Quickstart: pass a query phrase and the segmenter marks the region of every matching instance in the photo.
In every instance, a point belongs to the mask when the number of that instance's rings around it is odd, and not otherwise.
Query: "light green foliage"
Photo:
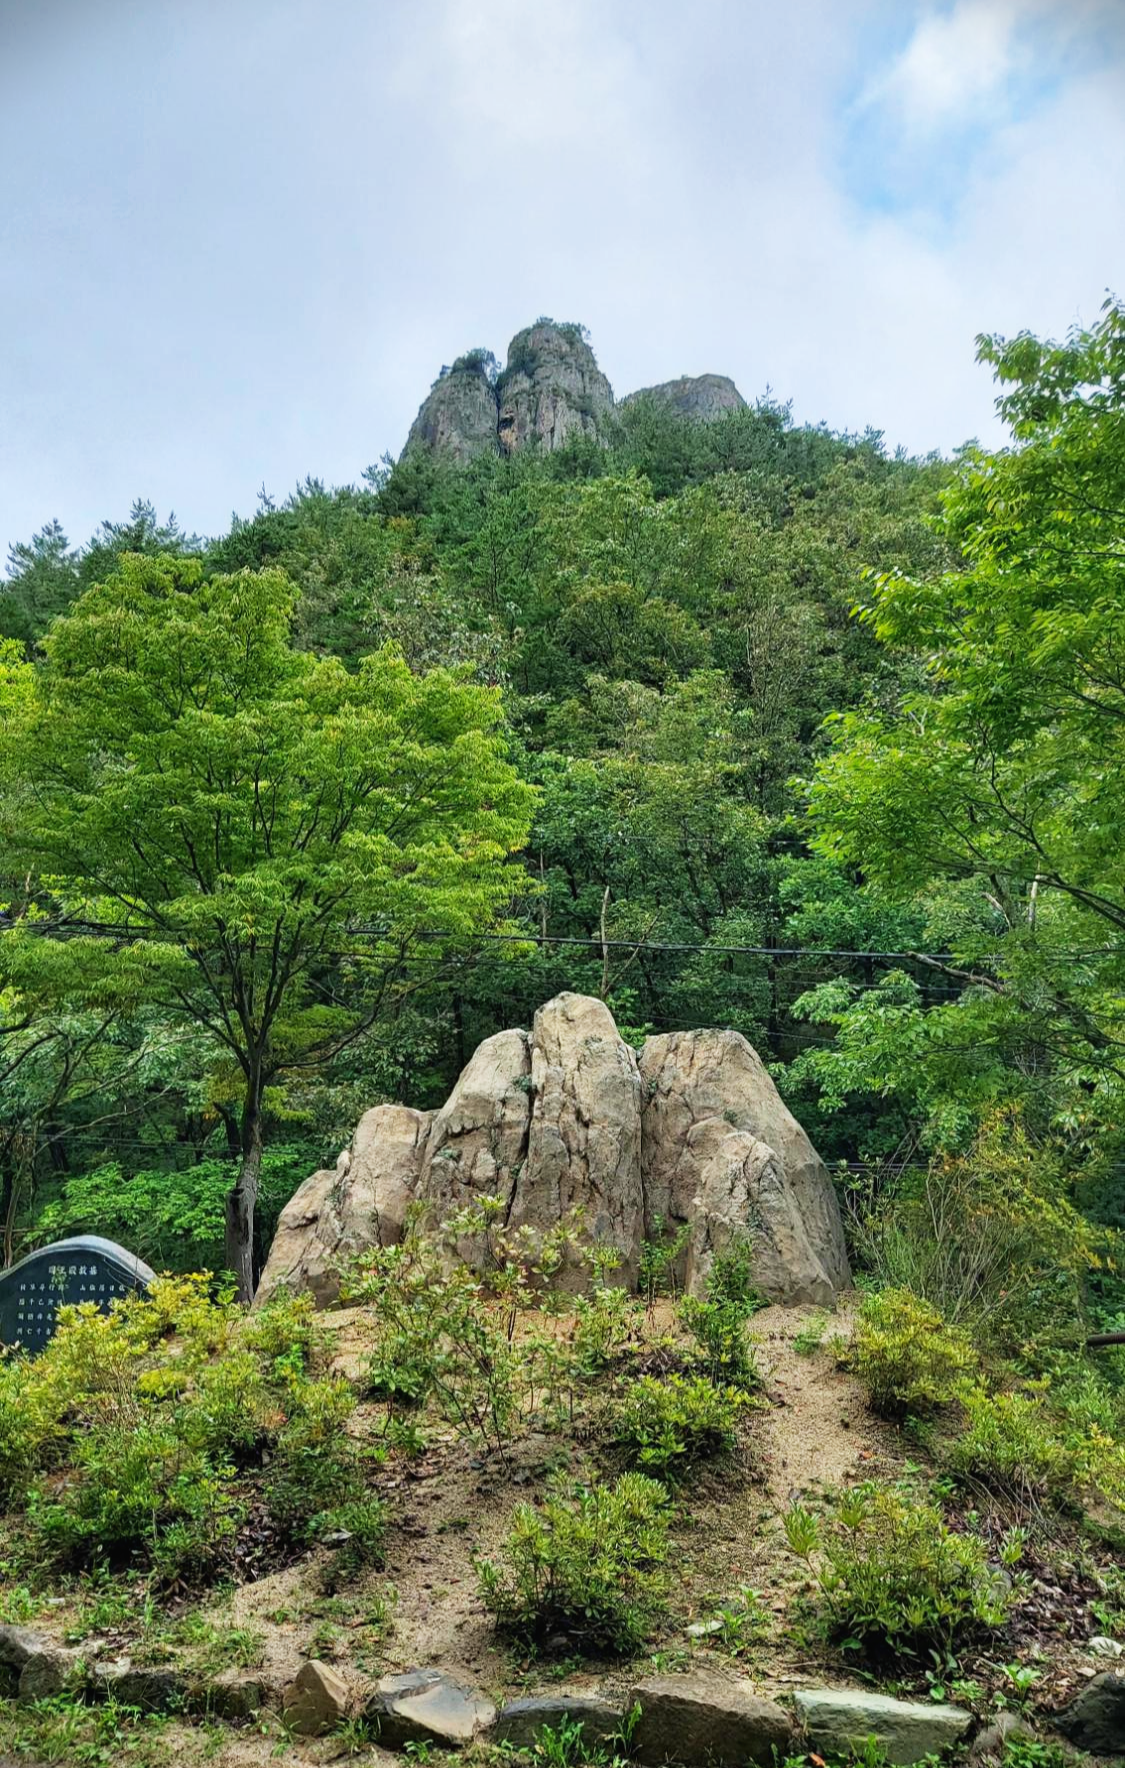
[[[596,1483],[571,1493],[559,1486],[539,1507],[518,1506],[500,1565],[483,1559],[477,1565],[482,1600],[504,1628],[535,1643],[562,1635],[583,1651],[636,1651],[662,1608],[666,1581],[662,1569],[667,1554],[668,1496],[658,1483],[640,1474],[625,1474],[613,1486]]]
[[[59,1329],[44,1352],[32,1361],[12,1359],[0,1364],[0,1493],[11,1511],[22,1516],[33,1559],[63,1566],[141,1566],[163,1584],[201,1583],[228,1568],[238,1530],[255,1493],[262,1490],[281,1538],[305,1541],[343,1530],[353,1561],[376,1553],[382,1512],[367,1492],[364,1455],[343,1428],[355,1400],[345,1383],[311,1380],[304,1367],[317,1339],[307,1300],[280,1302],[245,1321],[229,1303],[210,1299],[204,1277],[158,1280],[149,1296],[126,1297],[102,1315],[89,1304],[61,1310]],[[268,1450],[270,1467],[264,1483],[259,1468]]]
[[[673,1233],[660,1215],[653,1218],[651,1236],[645,1239],[642,1245],[638,1281],[638,1287],[651,1310],[659,1294],[669,1291],[675,1292],[676,1264],[690,1237],[690,1224],[684,1223]]]
[[[681,1476],[693,1462],[730,1451],[737,1444],[736,1426],[740,1409],[747,1403],[745,1393],[737,1387],[718,1388],[705,1378],[671,1375],[661,1378],[646,1376],[631,1382],[614,1416],[611,1429],[615,1441],[630,1450],[634,1463],[661,1480]]]
[[[821,851],[861,867],[867,879],[902,901],[964,888],[979,910],[952,933],[950,976],[969,985],[935,1023],[900,1023],[904,1062],[945,1060],[945,1099],[987,1067],[994,1101],[1001,1090],[1075,1126],[1111,1123],[1118,1117],[1125,825],[1118,783],[1125,760],[1125,688],[1119,661],[1125,597],[1118,561],[1125,475],[1125,309],[1110,301],[1099,324],[1057,346],[1028,337],[982,340],[980,355],[995,368],[1017,445],[993,454],[968,449],[944,498],[943,534],[964,556],[966,570],[921,578],[892,572],[874,578],[867,618],[882,644],[917,658],[918,684],[889,699],[834,719],[835,749],[819,763],[811,797]]]
[[[711,1617],[701,1641],[736,1658],[747,1656],[766,1639],[771,1629],[771,1616],[759,1593],[748,1586],[741,1586],[736,1596],[717,1600],[703,1605]]]
[[[855,1232],[864,1261],[888,1287],[910,1290],[980,1344],[1004,1355],[1030,1359],[1076,1341],[1081,1333],[1086,1281],[1114,1259],[1115,1238],[1094,1226],[1066,1195],[1063,1169],[1056,1154],[1032,1142],[1018,1114],[1007,1112],[986,1119],[967,1155],[935,1159],[922,1173],[909,1176],[884,1195],[869,1213],[859,1212]]]
[[[221,1270],[224,1258],[225,1202],[238,1173],[238,1160],[211,1156],[174,1172],[152,1166],[126,1175],[116,1161],[68,1179],[57,1197],[41,1210],[35,1226],[35,1240],[42,1243],[83,1232],[96,1233],[120,1240],[155,1269],[175,1271]],[[257,1207],[258,1227],[266,1243],[272,1237],[281,1209],[314,1163],[300,1147],[277,1146],[263,1151]]]
[[[51,629],[42,671],[8,671],[0,705],[0,830],[12,864],[47,878],[68,908],[146,939],[148,992],[169,1012],[203,1031],[244,1082],[239,1115],[243,1165],[228,1211],[228,1252],[245,1298],[251,1290],[250,1248],[267,1090],[288,1067],[317,1068],[335,1057],[377,1019],[420,926],[453,943],[492,921],[511,895],[507,858],[525,837],[532,798],[504,758],[498,695],[443,671],[420,677],[389,647],[367,658],[356,673],[292,647],[289,632],[295,588],[279,570],[206,578],[195,560],[130,556]],[[353,972],[346,1002],[313,990],[309,974],[363,916],[386,931]]]
[[[577,1296],[574,1305],[574,1321],[571,1337],[571,1346],[576,1366],[584,1374],[593,1375],[608,1366],[627,1343],[636,1329],[637,1319],[636,1303],[625,1289],[601,1283],[588,1296]]]
[[[977,1387],[964,1396],[966,1419],[945,1449],[947,1465],[965,1481],[1033,1511],[1080,1503],[1083,1498],[1101,1498],[1125,1511],[1125,1446],[1121,1439],[1120,1414],[1110,1420],[1112,1432],[1091,1413],[1090,1402],[1078,1394],[1068,1402],[1065,1390],[1056,1396],[1045,1382],[1029,1390],[993,1393]]]
[[[905,1289],[872,1292],[864,1297],[846,1359],[863,1382],[875,1409],[891,1416],[924,1412],[950,1403],[962,1393],[978,1366],[978,1356],[966,1333],[945,1323],[938,1311]]]
[[[1011,1599],[988,1566],[988,1549],[982,1540],[950,1530],[937,1507],[910,1493],[869,1485],[849,1490],[823,1524],[805,1508],[795,1507],[783,1519],[790,1549],[808,1562],[818,1589],[822,1614],[833,1637],[871,1654],[903,1658],[923,1657],[933,1648],[948,1652],[974,1634],[1002,1625]]]
[[[715,1384],[753,1388],[760,1380],[746,1324],[760,1302],[752,1284],[749,1246],[737,1241],[715,1255],[707,1279],[705,1297],[685,1296],[679,1305],[679,1319],[696,1341],[707,1377]]]

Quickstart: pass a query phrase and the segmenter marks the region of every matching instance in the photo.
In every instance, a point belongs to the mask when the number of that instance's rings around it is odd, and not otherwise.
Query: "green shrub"
[[[353,1560],[374,1557],[383,1516],[367,1491],[367,1455],[345,1428],[355,1400],[346,1382],[310,1380],[305,1368],[318,1340],[307,1302],[284,1298],[248,1318],[227,1299],[213,1297],[206,1275],[158,1280],[149,1293],[121,1299],[104,1315],[89,1304],[61,1310],[58,1331],[38,1358],[0,1361],[0,1497],[25,1514],[29,1551],[53,1565],[92,1567],[100,1564],[137,1566],[166,1583],[200,1582],[230,1564],[237,1532],[262,1489],[277,1529],[298,1543],[338,1534]]]
[[[662,1569],[667,1554],[668,1496],[660,1484],[640,1474],[626,1474],[612,1486],[595,1483],[570,1495],[556,1487],[541,1506],[519,1505],[503,1553],[503,1568],[488,1560],[476,1561],[481,1598],[503,1627],[533,1644],[562,1635],[575,1647],[587,1651],[634,1651],[642,1644],[662,1606],[666,1582]]]
[[[679,1319],[699,1345],[702,1363],[708,1378],[715,1383],[750,1388],[761,1382],[747,1332],[747,1322],[761,1302],[752,1284],[750,1246],[739,1240],[715,1255],[707,1280],[705,1297],[685,1296],[679,1306]]]
[[[1049,1388],[991,1394],[978,1387],[965,1396],[965,1423],[946,1447],[946,1461],[953,1473],[1011,1502],[1033,1509],[1056,1508],[1077,1500],[1082,1493],[1094,1492],[1120,1508],[1125,1508],[1125,1448],[1073,1402],[1070,1416],[1051,1405]]]
[[[242,1512],[228,1485],[225,1469],[212,1463],[202,1451],[189,1449],[180,1435],[166,1424],[144,1422],[125,1432],[113,1425],[92,1430],[76,1444],[71,1470],[63,1480],[31,1490],[27,1515],[38,1547],[45,1557],[63,1566],[124,1562],[141,1552],[163,1578],[172,1583],[188,1575],[194,1582],[215,1572],[224,1562]]]
[[[363,1502],[366,1492],[363,1449],[347,1432],[347,1425],[355,1407],[355,1397],[348,1383],[340,1378],[309,1382],[298,1392],[292,1414],[277,1436],[265,1491],[267,1506],[276,1523],[299,1540],[320,1534],[324,1515]]]
[[[919,1657],[933,1650],[949,1652],[974,1633],[1002,1625],[1011,1599],[988,1566],[986,1545],[975,1537],[955,1533],[946,1525],[939,1509],[913,1495],[871,1485],[848,1492],[824,1524],[802,1507],[795,1507],[783,1518],[790,1548],[808,1563],[818,1586],[829,1633],[876,1656]],[[1006,1556],[1016,1557],[1015,1544]]]
[[[631,1384],[613,1422],[613,1439],[632,1451],[639,1467],[661,1479],[681,1472],[694,1460],[728,1451],[736,1445],[736,1423],[739,1410],[747,1403],[745,1393],[733,1387],[719,1388],[704,1378],[673,1375],[664,1378],[644,1377]]]
[[[873,1408],[888,1416],[925,1412],[954,1401],[978,1366],[977,1354],[965,1333],[945,1324],[936,1309],[904,1289],[868,1293],[861,1306],[847,1360],[866,1386]]]
[[[1062,1342],[1080,1343],[1084,1327],[1083,1293],[1091,1272],[1102,1267],[1114,1237],[1080,1212],[1068,1199],[1066,1177],[1055,1154],[1034,1145],[1013,1111],[1004,1111],[985,1123],[968,1155],[937,1160],[925,1174],[910,1176],[869,1214],[858,1216],[853,1229],[860,1258],[886,1288],[905,1289],[932,1304],[946,1321],[971,1333],[974,1342],[1025,1361],[1041,1348],[1052,1355]]]

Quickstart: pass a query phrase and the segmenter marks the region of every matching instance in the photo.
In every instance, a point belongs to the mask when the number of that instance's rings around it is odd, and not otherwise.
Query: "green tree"
[[[1072,1128],[1091,1111],[1111,1120],[1125,1083],[1125,806],[1120,787],[1125,757],[1125,308],[1111,301],[1097,325],[1055,345],[1028,337],[980,340],[980,357],[993,365],[1003,390],[997,406],[1013,429],[1013,445],[996,453],[967,450],[944,500],[942,528],[966,569],[920,580],[893,573],[877,578],[866,617],[884,645],[906,658],[918,681],[891,704],[873,705],[834,718],[835,746],[818,768],[810,796],[820,850],[856,866],[888,895],[946,905],[964,1011],[945,1015],[963,1040],[972,1013],[975,1042],[1008,1049],[1014,1088],[1029,1088]]]
[[[252,1292],[254,1219],[267,1089],[283,1074],[317,1070],[365,1035],[391,999],[420,943],[430,957],[493,922],[513,891],[511,856],[525,841],[533,796],[505,759],[498,695],[445,670],[417,676],[391,647],[366,658],[355,673],[291,645],[294,586],[276,569],[206,579],[195,559],[134,555],[51,628],[42,669],[12,663],[0,684],[0,831],[13,865],[35,873],[68,915],[103,927],[140,955],[148,998],[164,1012],[200,1027],[241,1076],[240,1171],[227,1199],[226,1254],[245,1298]],[[349,954],[349,933],[358,920],[378,930],[358,957]]]

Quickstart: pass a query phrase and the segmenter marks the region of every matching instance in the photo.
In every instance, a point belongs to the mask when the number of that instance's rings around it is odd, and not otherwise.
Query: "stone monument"
[[[90,1301],[106,1312],[114,1298],[148,1288],[156,1274],[140,1259],[112,1241],[98,1236],[86,1235],[67,1239],[36,1250],[0,1275],[0,1344],[33,1354],[44,1349],[56,1331],[59,1306]]]

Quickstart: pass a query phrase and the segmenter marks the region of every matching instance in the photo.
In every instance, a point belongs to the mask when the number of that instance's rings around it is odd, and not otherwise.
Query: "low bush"
[[[502,1627],[528,1642],[539,1644],[561,1635],[575,1648],[587,1651],[633,1652],[640,1647],[661,1610],[665,1591],[664,1563],[667,1555],[668,1495],[658,1482],[631,1472],[612,1485],[595,1484],[570,1492],[556,1486],[541,1506],[519,1505],[503,1551],[503,1565],[482,1559],[476,1562],[481,1599]]]
[[[212,1296],[207,1276],[159,1279],[148,1294],[122,1298],[104,1315],[89,1304],[61,1309],[57,1333],[39,1357],[0,1362],[0,1500],[24,1518],[23,1544],[30,1561],[68,1567],[129,1566],[152,1572],[159,1583],[200,1583],[230,1566],[238,1529],[262,1493],[280,1540],[304,1543],[333,1531],[349,1544],[362,1535],[369,1558],[379,1518],[355,1509],[369,1505],[365,1457],[344,1428],[354,1401],[346,1382],[312,1380],[305,1369],[317,1340],[307,1303],[284,1298],[248,1318],[226,1298]]]
[[[661,1479],[678,1476],[695,1460],[729,1451],[737,1444],[736,1423],[739,1411],[747,1403],[745,1393],[733,1387],[719,1388],[703,1377],[687,1378],[674,1374],[664,1378],[644,1377],[634,1382],[619,1405],[611,1429],[615,1441],[631,1450],[639,1467]]]
[[[927,1412],[954,1401],[978,1366],[977,1355],[965,1332],[947,1325],[934,1307],[903,1289],[870,1293],[864,1298],[846,1360],[866,1386],[874,1410],[890,1416]]]
[[[705,1297],[685,1296],[678,1307],[680,1320],[699,1346],[701,1362],[708,1379],[718,1384],[749,1388],[759,1385],[760,1378],[747,1332],[747,1322],[761,1302],[752,1283],[750,1247],[739,1239],[714,1256],[707,1280]]]
[[[876,1657],[917,1658],[936,1650],[949,1653],[974,1633],[1001,1626],[1012,1598],[987,1563],[987,1548],[980,1539],[951,1531],[937,1506],[896,1490],[868,1485],[849,1491],[824,1523],[798,1505],[783,1518],[790,1549],[809,1564],[818,1589],[829,1634]],[[1019,1555],[1015,1539],[1003,1555],[1012,1561]]]
[[[1023,1390],[991,1394],[978,1387],[965,1396],[965,1424],[945,1448],[947,1466],[962,1479],[982,1487],[1001,1498],[1027,1509],[1058,1509],[1093,1494],[1125,1510],[1125,1447],[1073,1396],[1053,1396],[1045,1383]]]

